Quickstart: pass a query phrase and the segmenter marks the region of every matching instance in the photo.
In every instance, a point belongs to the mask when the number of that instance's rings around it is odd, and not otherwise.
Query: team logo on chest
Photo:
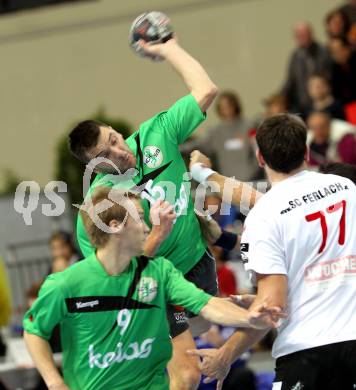
[[[155,146],[147,146],[144,148],[143,155],[143,161],[146,166],[150,168],[155,168],[159,167],[162,163],[163,159],[163,154],[160,148],[159,148]]]
[[[150,277],[142,277],[140,280],[138,288],[138,296],[140,301],[143,302],[150,302],[156,297],[158,288],[158,285],[156,280]]]

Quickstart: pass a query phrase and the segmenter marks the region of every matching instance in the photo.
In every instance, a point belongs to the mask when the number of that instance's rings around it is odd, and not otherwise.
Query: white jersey
[[[275,358],[298,351],[328,344],[350,340],[356,340],[356,185],[348,179],[338,176],[307,171],[303,171],[277,184],[263,196],[249,214],[245,222],[245,229],[241,239],[241,250],[246,270],[252,274],[284,274],[288,276],[288,297],[287,306],[288,318],[282,321],[272,353]]]

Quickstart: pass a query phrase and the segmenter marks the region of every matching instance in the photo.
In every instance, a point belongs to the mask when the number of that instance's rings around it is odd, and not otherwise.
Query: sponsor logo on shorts
[[[87,307],[91,307],[91,308],[97,305],[99,305],[99,300],[94,300],[96,301],[84,302],[76,302],[76,305],[77,309],[85,308]]]
[[[291,387],[291,390],[301,390],[305,387],[304,386],[299,380],[295,385]]]
[[[186,323],[188,320],[186,316],[186,314],[183,310],[183,312],[175,312],[174,315],[176,323],[179,324]]]
[[[351,275],[356,276],[356,255],[351,255],[328,261],[322,262],[308,266],[305,270],[304,275],[304,280],[307,282],[320,282],[329,280],[334,278],[340,275]]]
[[[155,168],[159,167],[162,163],[163,159],[163,154],[160,148],[159,148],[155,146],[146,146],[143,151],[143,161],[146,166],[150,168]]]
[[[158,285],[156,280],[150,277],[142,277],[140,280],[138,288],[138,296],[140,301],[143,302],[151,302],[156,297],[158,288]]]

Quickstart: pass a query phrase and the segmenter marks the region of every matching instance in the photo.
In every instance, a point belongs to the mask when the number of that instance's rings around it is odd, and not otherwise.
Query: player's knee
[[[187,366],[183,368],[185,369],[180,370],[179,375],[179,377],[174,378],[171,384],[170,389],[178,390],[195,390],[198,388],[200,381],[201,376],[200,372],[198,368],[193,366]]]

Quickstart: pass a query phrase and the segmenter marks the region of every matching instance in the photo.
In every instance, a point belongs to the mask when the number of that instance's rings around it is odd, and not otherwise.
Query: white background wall
[[[182,45],[200,60],[221,89],[228,88],[237,90],[242,97],[246,112],[249,116],[261,110],[261,99],[280,87],[284,76],[288,54],[292,48],[291,25],[298,20],[309,20],[314,24],[317,37],[324,41],[323,19],[326,12],[340,4],[337,0],[129,0],[96,0],[74,5],[65,5],[0,17],[0,126],[1,132],[0,169],[11,168],[25,179],[37,180],[43,185],[52,178],[54,170],[54,146],[57,139],[72,123],[93,113],[101,106],[106,107],[109,114],[127,118],[136,126],[147,117],[166,107],[186,91],[179,79],[166,64],[153,64],[134,56],[129,50],[127,37],[130,25],[135,16],[146,10],[163,10],[169,14]],[[212,112],[205,127],[217,120]]]

